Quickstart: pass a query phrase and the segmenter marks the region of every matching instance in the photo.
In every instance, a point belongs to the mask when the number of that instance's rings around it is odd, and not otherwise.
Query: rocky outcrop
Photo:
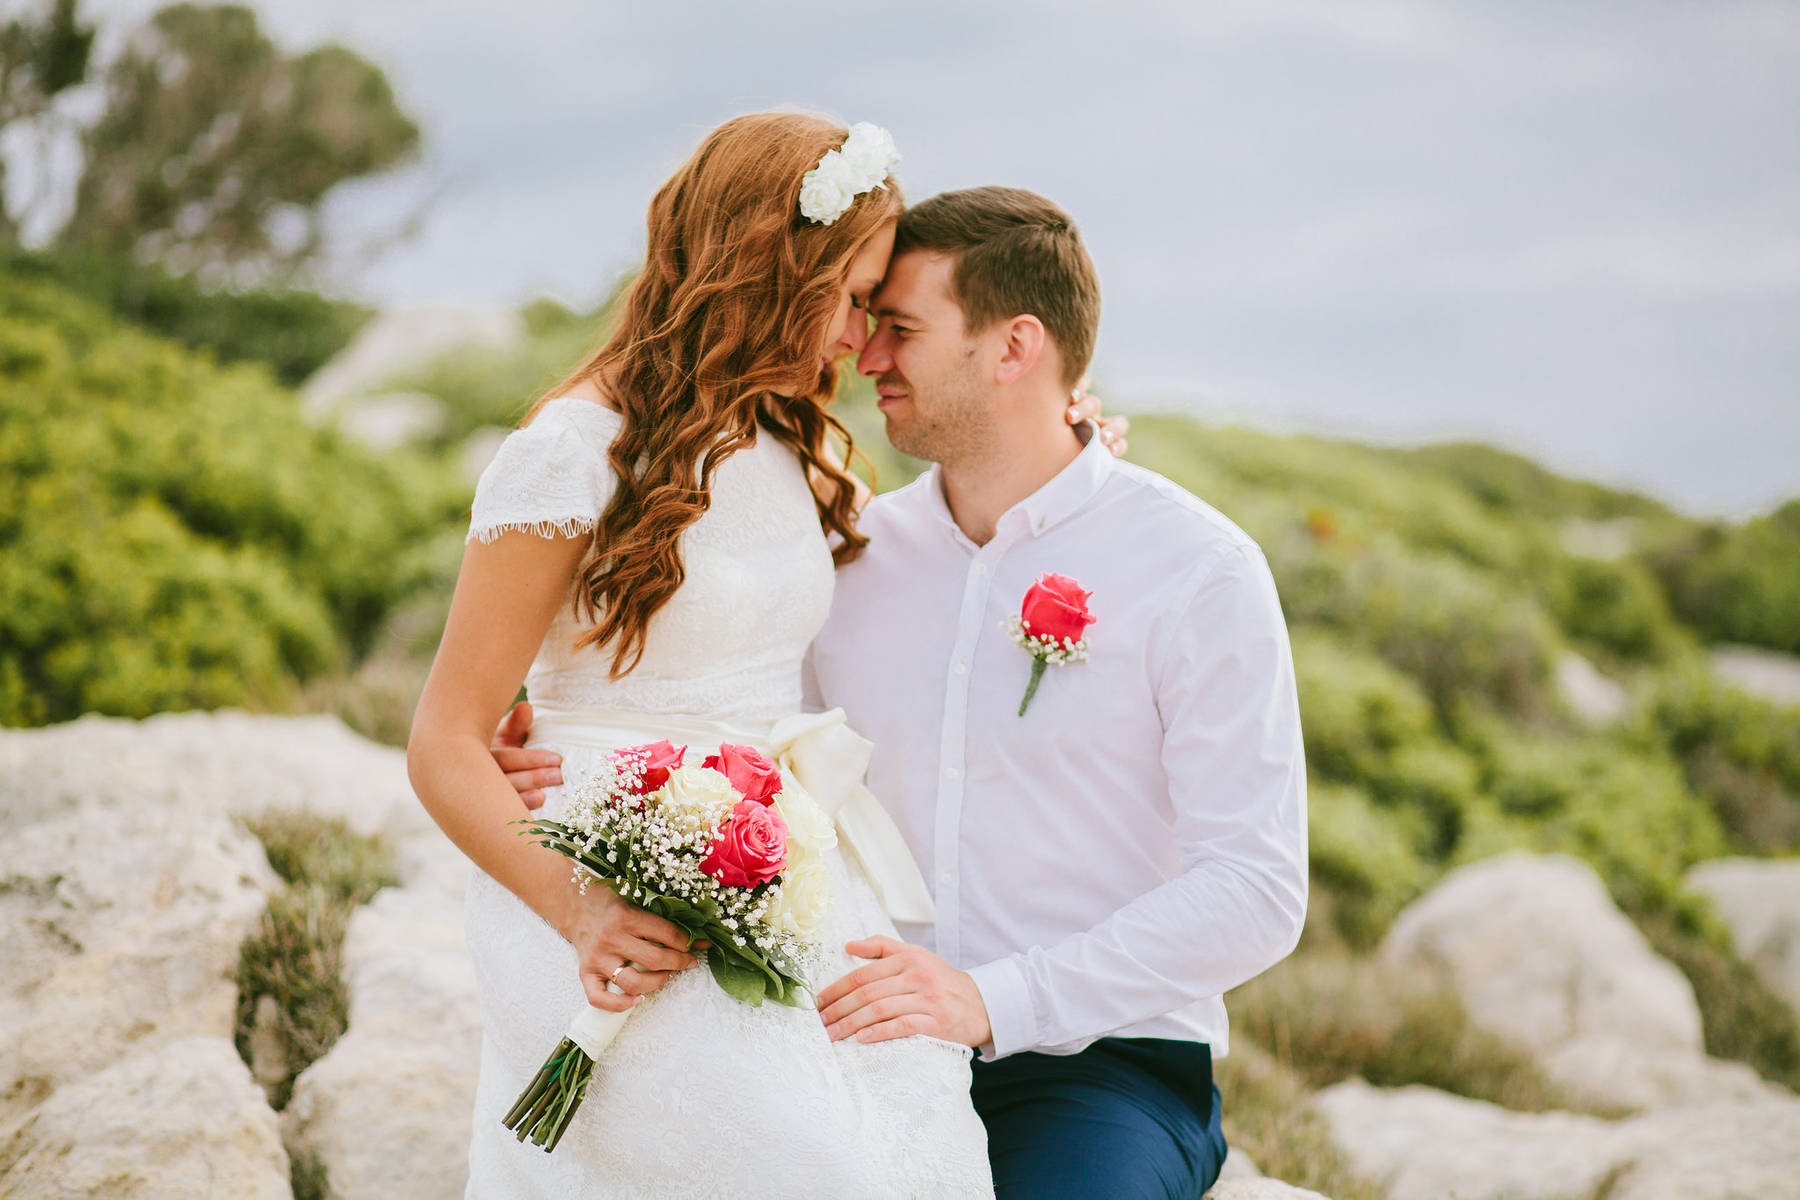
[[[1800,1014],[1800,861],[1741,859],[1714,860],[1692,868],[1685,881],[1688,887],[1708,897],[1732,935],[1737,953],[1760,974],[1765,982]]]
[[[1330,1200],[1320,1193],[1267,1178],[1247,1178],[1232,1180],[1223,1180],[1205,1194],[1210,1200]]]
[[[274,877],[257,841],[223,816],[156,805],[91,814],[63,811],[6,832],[0,839],[0,1003],[0,1129],[66,1084],[87,1079],[122,1058],[192,1034],[230,1040],[233,1031],[239,946],[259,921]]]
[[[1355,1079],[1326,1089],[1314,1101],[1355,1170],[1385,1187],[1391,1200],[1550,1200],[1603,1193],[1611,1200],[1710,1200],[1791,1195],[1800,1174],[1800,1102],[1793,1097],[1679,1106],[1616,1122],[1567,1113],[1521,1113],[1422,1087],[1379,1089]]]
[[[1747,1100],[1771,1095],[1770,1087],[1743,1065],[1713,1060],[1704,1054],[1700,1012],[1691,986],[1676,967],[1657,956],[1634,925],[1615,907],[1594,870],[1574,857],[1509,854],[1455,870],[1399,916],[1378,952],[1384,963],[1417,971],[1456,992],[1476,1022],[1528,1049],[1550,1077],[1579,1098],[1596,1106],[1629,1109],[1700,1100]]]
[[[111,1073],[155,1061],[186,1086],[217,1076],[220,1047],[233,1066],[213,1089],[236,1105],[246,1086],[279,1158],[279,1195],[289,1194],[281,1137],[323,1167],[331,1195],[461,1196],[478,1045],[478,1009],[463,940],[460,902],[468,864],[424,813],[409,788],[402,752],[365,741],[331,717],[277,718],[225,713],[162,715],[139,722],[88,717],[61,727],[0,733],[0,1007],[0,1144],[13,1147],[0,1162],[0,1190],[9,1195],[88,1195],[87,1190],[49,1191],[57,1179],[53,1158],[111,1163],[115,1151],[95,1139],[118,1137],[105,1123],[57,1115],[89,1112],[96,1080],[132,1092]],[[349,1032],[297,1082],[285,1129],[232,1046],[238,953],[278,883],[259,844],[236,820],[271,809],[341,816],[358,832],[382,834],[395,849],[403,887],[385,891],[353,917],[343,953],[351,1008]],[[259,1184],[96,1193],[98,1195],[263,1195]],[[201,1161],[222,1181],[260,1172],[249,1157]],[[125,1140],[120,1149],[155,1165],[159,1155]],[[227,1157],[251,1143],[232,1135],[217,1153]],[[175,1126],[168,1127],[169,1155],[186,1154]]]
[[[168,1197],[230,1197],[234,1200],[290,1200],[289,1160],[281,1142],[277,1120],[229,1039],[185,1036],[123,1058],[90,1075],[59,1087],[50,1098],[0,1139],[0,1191],[16,1200],[163,1200]]]
[[[1701,1019],[1691,986],[1676,968],[1654,954],[1640,932],[1617,910],[1597,875],[1585,863],[1570,857],[1507,854],[1455,870],[1400,915],[1379,949],[1384,962],[1418,969],[1459,993],[1474,1020],[1529,1047],[1552,1048],[1583,1036],[1618,1033],[1642,1047],[1699,1052],[1702,1045]]]

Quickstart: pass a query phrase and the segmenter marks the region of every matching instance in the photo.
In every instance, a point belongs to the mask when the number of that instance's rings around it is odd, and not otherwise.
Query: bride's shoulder
[[[608,503],[616,480],[607,452],[623,421],[619,413],[597,402],[564,394],[543,402],[527,422],[504,437],[478,480],[473,504],[470,537],[486,541],[508,528],[568,531],[590,528]]]

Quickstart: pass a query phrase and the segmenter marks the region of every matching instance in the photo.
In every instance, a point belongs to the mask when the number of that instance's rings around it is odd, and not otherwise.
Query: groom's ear
[[[1013,383],[1031,373],[1039,361],[1046,348],[1047,335],[1042,322],[1033,314],[1021,314],[1001,323],[996,331],[1003,339],[1002,352],[996,370],[996,382],[1003,385]]]

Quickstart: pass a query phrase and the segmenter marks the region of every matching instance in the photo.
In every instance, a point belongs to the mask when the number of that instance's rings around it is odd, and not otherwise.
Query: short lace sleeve
[[[531,424],[509,433],[478,480],[467,539],[488,542],[505,532],[519,530],[545,537],[569,536],[595,528],[613,490],[615,475],[605,455],[622,419],[616,412],[580,398],[562,397],[545,404]]]

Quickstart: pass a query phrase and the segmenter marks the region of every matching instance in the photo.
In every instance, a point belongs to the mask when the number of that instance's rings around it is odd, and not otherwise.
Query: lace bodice
[[[760,725],[801,709],[801,659],[824,620],[832,597],[833,565],[802,464],[789,448],[766,433],[722,463],[713,475],[710,509],[682,537],[685,582],[650,622],[642,661],[621,680],[609,679],[611,650],[574,647],[585,626],[565,604],[543,641],[525,682],[532,701],[578,708],[610,708]],[[468,538],[485,542],[510,530],[567,535],[595,528],[617,481],[605,454],[623,419],[617,412],[578,397],[564,396],[549,401],[530,424],[510,434],[478,481]]]

